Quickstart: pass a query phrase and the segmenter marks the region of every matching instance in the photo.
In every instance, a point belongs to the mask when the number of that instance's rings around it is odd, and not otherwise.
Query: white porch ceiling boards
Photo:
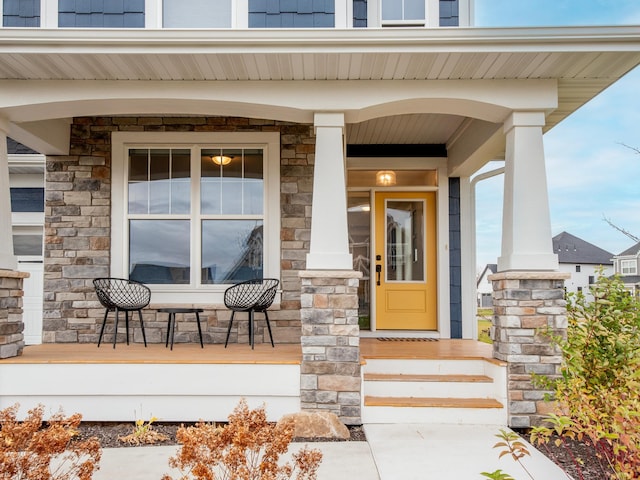
[[[287,80],[429,80],[552,79],[558,80],[559,106],[546,120],[549,129],[640,63],[640,27],[606,27],[502,28],[375,29],[249,30],[160,30],[18,29],[0,28],[0,79],[30,80],[251,81]],[[412,125],[413,116],[376,120],[353,126],[349,130],[355,144],[364,142],[389,128],[396,132],[397,136],[388,135],[388,143],[413,143],[434,142],[452,132],[458,119],[445,116],[430,117],[426,114],[419,117],[420,124],[439,125],[440,129],[428,138],[421,137],[422,130]]]

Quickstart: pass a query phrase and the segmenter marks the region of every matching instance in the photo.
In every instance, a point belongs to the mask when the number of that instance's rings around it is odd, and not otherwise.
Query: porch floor
[[[0,364],[194,364],[284,364],[291,365],[300,364],[302,359],[301,347],[297,344],[277,344],[275,349],[268,344],[256,344],[253,350],[247,344],[230,344],[226,349],[220,344],[206,344],[203,349],[197,344],[178,343],[171,351],[162,344],[150,344],[145,348],[142,344],[134,343],[129,345],[118,343],[115,349],[109,344],[104,344],[99,348],[94,344],[47,344],[26,346],[21,356],[0,360]],[[382,341],[376,338],[360,338],[361,356],[363,363],[367,358],[388,359],[484,359],[498,364],[503,363],[492,358],[492,345],[472,340],[449,339],[433,341],[398,340]]]

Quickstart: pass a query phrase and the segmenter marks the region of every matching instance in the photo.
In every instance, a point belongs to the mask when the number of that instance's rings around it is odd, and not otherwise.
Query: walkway
[[[506,456],[498,460],[498,450],[492,448],[497,439],[494,435],[500,430],[498,426],[442,425],[409,425],[364,425],[368,442],[325,442],[307,444],[313,448],[319,448],[323,453],[323,461],[318,473],[318,480],[421,480],[438,479],[465,480],[482,479],[481,472],[486,471],[491,472],[499,468],[510,474],[517,480],[530,480],[519,465]],[[101,470],[94,476],[95,480],[112,480],[116,479],[139,480],[158,480],[165,472],[173,475],[174,479],[179,478],[178,472],[169,470],[167,459],[175,452],[177,447],[152,447],[104,449]],[[531,449],[533,455],[523,461],[536,480],[558,480],[567,478],[561,470],[535,449]],[[292,444],[291,452],[299,450],[303,444]]]

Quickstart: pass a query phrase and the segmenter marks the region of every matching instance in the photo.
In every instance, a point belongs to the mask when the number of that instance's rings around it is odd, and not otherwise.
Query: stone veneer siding
[[[92,278],[110,276],[111,200],[111,133],[117,131],[162,132],[279,132],[281,140],[281,276],[282,300],[275,310],[269,312],[275,343],[298,343],[300,339],[300,280],[297,272],[305,268],[310,239],[311,209],[315,139],[311,125],[231,117],[83,117],[74,119],[71,128],[70,151],[69,156],[49,156],[46,161],[43,343],[85,342],[97,342],[104,311],[96,299]],[[222,305],[199,305],[206,311],[200,316],[206,343],[223,343],[231,313]],[[154,309],[163,306],[152,295],[152,304],[143,312],[148,343],[161,343],[166,334],[166,314],[158,314]],[[175,342],[198,342],[197,326],[193,315],[178,315]],[[248,343],[248,322],[240,315],[241,321],[235,322],[230,341]],[[259,313],[256,317],[256,342],[269,342],[269,336]],[[136,343],[143,339],[135,317],[131,323]],[[104,341],[110,343],[113,331],[106,328]],[[121,330],[118,341],[124,341],[125,330]]]
[[[337,415],[344,424],[361,424],[361,375],[358,315],[358,288],[361,271],[301,271],[300,275],[302,282],[301,288],[302,352],[301,377],[301,410],[329,411]]]
[[[558,347],[552,345],[549,338],[541,333],[540,329],[549,328],[555,335],[566,336],[567,321],[566,304],[564,297],[564,280],[570,277],[569,273],[549,272],[504,272],[489,276],[494,290],[493,298],[494,312],[492,331],[494,358],[508,362],[507,380],[508,384],[508,426],[513,427],[527,427],[539,425],[549,411],[549,403],[544,400],[546,394],[552,392],[533,385],[532,373],[552,378],[560,374],[562,355]]]
[[[12,357],[21,355],[24,347],[24,337],[23,335],[24,325],[22,317],[23,311],[22,307],[23,289],[23,279],[29,277],[28,273],[9,270],[0,270],[0,359]]]

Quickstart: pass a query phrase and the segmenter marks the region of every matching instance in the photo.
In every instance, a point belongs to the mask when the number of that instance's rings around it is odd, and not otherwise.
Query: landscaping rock
[[[292,414],[284,415],[280,421],[293,420],[295,428],[294,433],[294,438],[321,438],[328,439],[332,438],[346,440],[350,438],[350,431],[339,419],[334,413],[328,412],[316,412],[305,411]]]

